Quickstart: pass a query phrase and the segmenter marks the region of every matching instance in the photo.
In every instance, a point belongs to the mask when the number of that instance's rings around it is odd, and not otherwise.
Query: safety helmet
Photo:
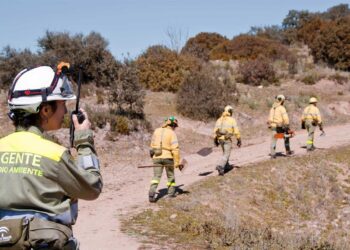
[[[166,120],[166,125],[169,126],[174,127],[178,127],[178,122],[175,116],[169,116],[171,117],[167,117]]]
[[[41,66],[29,69],[24,69],[15,77],[8,94],[8,105],[10,110],[22,110],[31,113],[38,113],[40,104],[44,102],[59,100],[72,100],[76,99],[70,82],[66,74],[69,68],[69,63],[60,63],[57,68],[56,73],[50,66]]]
[[[317,100],[317,98],[313,97],[312,97],[309,99],[309,102],[310,104],[315,103],[319,102]]]
[[[224,109],[225,112],[231,112],[232,114],[233,108],[233,107],[229,105],[227,105]]]
[[[282,102],[286,100],[284,99],[286,99],[284,95],[280,94],[281,95],[276,96],[276,100],[279,102]]]

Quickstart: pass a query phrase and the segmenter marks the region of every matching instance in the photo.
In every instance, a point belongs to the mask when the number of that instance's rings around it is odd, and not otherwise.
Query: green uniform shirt
[[[0,140],[0,219],[12,213],[37,213],[46,216],[50,220],[56,221],[68,225],[74,224],[77,216],[77,199],[93,200],[97,198],[101,192],[102,188],[102,180],[97,159],[94,148],[93,143],[92,131],[88,130],[75,132],[75,144],[78,151],[77,163],[72,157],[70,153],[66,148],[44,138],[42,132],[36,127],[31,127],[26,131],[19,129],[15,132],[1,139]]]

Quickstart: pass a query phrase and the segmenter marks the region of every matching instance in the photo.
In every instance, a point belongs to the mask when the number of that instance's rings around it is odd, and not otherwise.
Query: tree
[[[30,68],[39,65],[39,60],[38,56],[34,54],[28,49],[24,49],[23,51],[19,51],[10,47],[11,46],[6,46],[3,50],[0,55],[0,82],[1,86],[0,87],[8,89],[16,75],[22,70],[26,68]]]
[[[349,15],[350,15],[350,10],[348,4],[340,4],[335,6],[334,6],[330,8],[324,13],[322,14],[323,18],[327,19],[334,20],[345,17]]]
[[[211,52],[215,47],[223,42],[228,40],[227,38],[217,33],[214,33],[202,32],[191,38],[187,41],[181,52],[182,54],[186,54],[187,53],[201,59],[205,61],[207,61],[211,58],[209,56]]]
[[[40,54],[42,63],[47,64],[56,65],[58,61],[67,61],[76,66],[82,65],[84,69],[83,74],[84,82],[89,82],[93,81],[98,86],[109,86],[115,79],[120,63],[116,61],[107,48],[108,42],[98,33],[92,32],[86,36],[78,34],[72,36],[66,32],[53,32],[47,31],[44,37],[39,39],[38,43],[41,50]],[[77,68],[76,71],[73,75],[77,75]]]
[[[112,83],[110,90],[109,102],[111,106],[115,106],[115,114],[120,115],[126,116],[130,118],[134,118],[143,119],[144,117],[144,112],[143,112],[145,92],[138,80],[137,69],[135,63],[129,60],[125,60],[123,65],[119,68],[116,81]]]
[[[239,94],[234,80],[230,75],[228,71],[222,68],[216,68],[208,63],[206,66],[201,68],[201,70],[186,76],[186,77],[178,92],[176,101],[177,105],[177,110],[180,114],[193,119],[207,121],[205,120],[216,118],[220,115],[224,107],[228,104],[234,104],[238,102]]]
[[[185,54],[178,54],[174,51],[164,46],[156,45],[148,48],[146,52],[139,56],[136,62],[138,69],[138,74],[140,82],[144,87],[153,91],[166,91],[175,92],[178,90],[184,79],[185,75],[199,68],[201,62],[195,57]]]
[[[282,27],[285,29],[295,29],[300,27],[302,23],[306,21],[311,17],[311,13],[305,10],[300,11],[294,10],[290,10],[287,15],[284,19],[282,23]]]

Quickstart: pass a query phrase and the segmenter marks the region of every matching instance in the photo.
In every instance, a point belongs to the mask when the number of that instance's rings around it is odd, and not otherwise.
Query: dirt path
[[[147,197],[149,185],[152,175],[152,169],[141,169],[137,170],[135,166],[119,166],[110,162],[111,166],[103,169],[104,183],[105,183],[104,190],[99,199],[95,201],[80,201],[80,208],[78,221],[74,228],[75,236],[81,241],[81,250],[137,249],[142,245],[136,239],[121,232],[119,219],[126,213],[141,208],[153,207],[156,208],[158,204],[148,204]],[[214,171],[215,165],[221,154],[218,148],[214,148],[212,153],[204,157],[197,154],[187,155],[183,155],[189,163],[189,166],[184,173],[176,172],[177,183],[182,189],[186,189],[191,184],[204,178],[200,173],[206,173],[206,176],[217,175],[217,171]],[[232,152],[230,162],[240,167],[246,164],[268,159],[270,138],[267,136],[262,143],[246,146],[243,137],[243,148],[234,148]],[[350,144],[350,124],[340,126],[326,127],[326,136],[322,137],[319,136],[320,132],[317,130],[315,138],[315,145],[321,149],[325,149],[342,145]],[[306,150],[301,147],[305,145],[306,137],[306,131],[298,131],[296,137],[291,140],[291,146],[296,155],[306,154]],[[284,152],[283,143],[279,139],[277,147],[277,151]],[[163,175],[159,188],[164,188],[166,180]],[[145,162],[151,162],[146,157]]]

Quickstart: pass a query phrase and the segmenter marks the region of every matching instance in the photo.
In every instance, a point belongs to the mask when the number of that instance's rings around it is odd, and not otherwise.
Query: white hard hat
[[[281,94],[277,96],[276,99],[281,102],[284,101],[285,101],[285,96]]]
[[[8,98],[8,103],[10,110],[15,110],[19,109],[24,110],[30,113],[38,113],[38,108],[42,102],[45,102],[57,100],[72,100],[76,99],[72,87],[71,83],[66,75],[63,73],[61,67],[55,72],[50,66],[40,66],[35,68],[22,70],[15,78],[9,91]]]
[[[229,105],[227,105],[224,109],[224,111],[228,112],[232,111],[231,112],[233,111],[233,107]]]
[[[317,103],[317,98],[313,97],[312,96],[309,100],[309,102],[310,104],[315,103]]]

